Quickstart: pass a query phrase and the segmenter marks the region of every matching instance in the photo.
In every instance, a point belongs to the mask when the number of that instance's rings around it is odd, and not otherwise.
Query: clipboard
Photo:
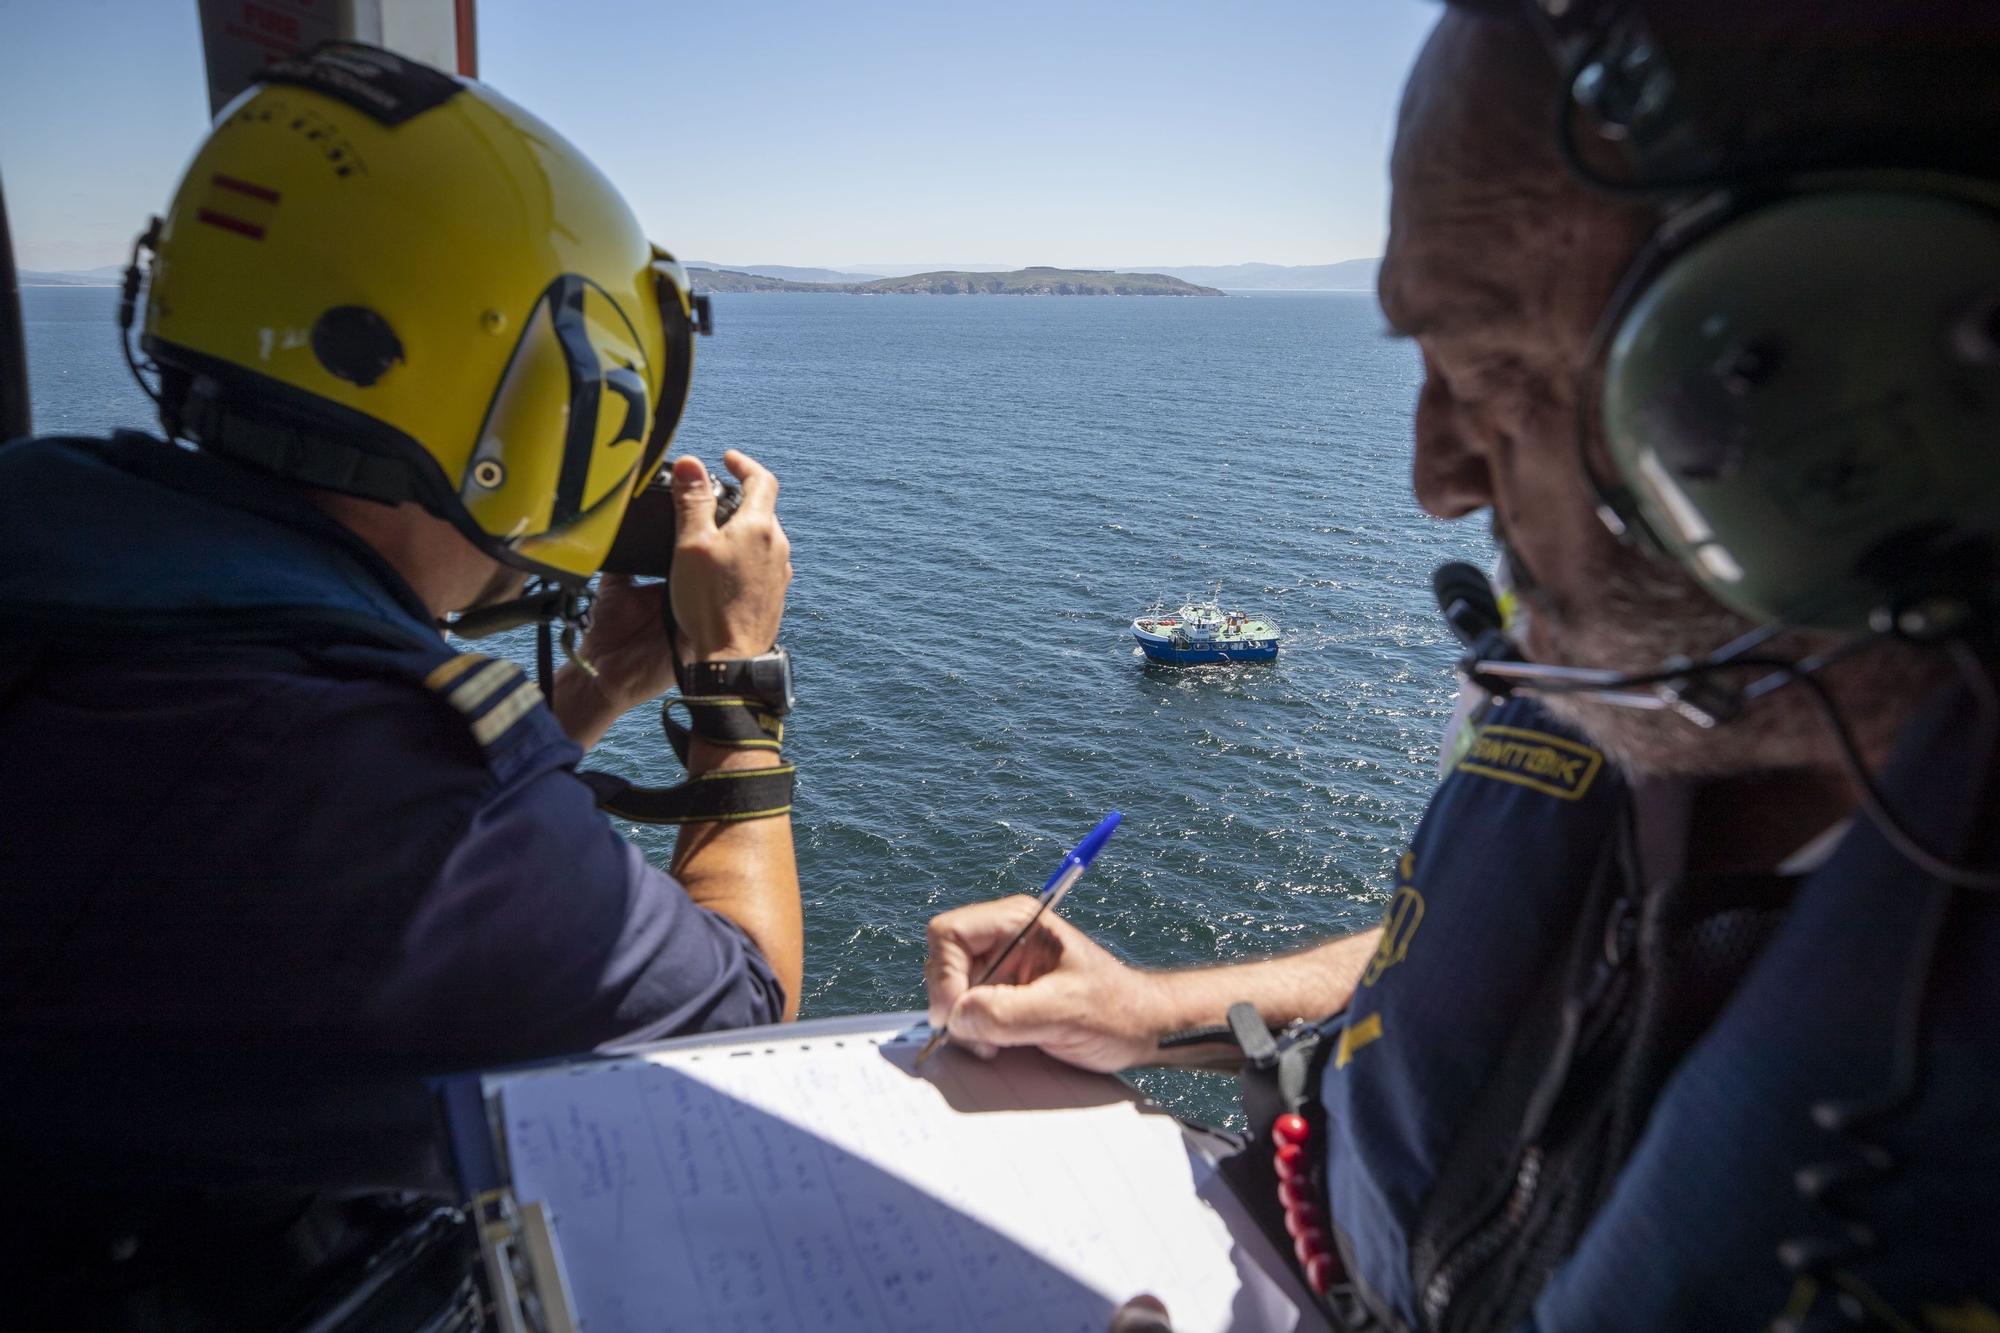
[[[1026,1049],[986,1062],[949,1047],[919,1073],[910,1067],[929,1030],[915,1013],[836,1018],[643,1044],[560,1063],[464,1075],[439,1087],[454,1165],[478,1238],[491,1327],[510,1333],[618,1333],[623,1329],[836,1329],[1103,1330],[1117,1303],[1146,1291],[1164,1299],[1178,1333],[1309,1333],[1329,1327],[1318,1305],[1215,1168],[1229,1141],[1173,1119],[1116,1078],[1082,1072]]]

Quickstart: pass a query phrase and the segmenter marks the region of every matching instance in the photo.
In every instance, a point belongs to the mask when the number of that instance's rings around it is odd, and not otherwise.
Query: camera
[[[671,569],[677,523],[670,479],[665,473],[633,497],[602,568],[606,573],[666,579]],[[477,639],[556,617],[568,620],[579,605],[579,589],[546,583],[518,598],[464,612],[447,622],[447,628],[460,638]],[[712,472],[708,476],[717,497],[715,519],[718,525],[727,521],[741,504],[741,486]],[[670,596],[661,595],[661,620],[670,635],[675,631]]]
[[[663,578],[670,573],[676,535],[676,510],[671,488],[670,469],[664,469],[656,479],[633,497],[601,570],[607,573]],[[736,482],[710,472],[709,479],[717,497],[715,519],[718,526],[726,522],[741,504],[741,488]]]

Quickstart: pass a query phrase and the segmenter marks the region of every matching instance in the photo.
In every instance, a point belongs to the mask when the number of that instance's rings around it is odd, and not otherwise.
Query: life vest
[[[2000,1328],[2000,905],[1926,878],[1859,820],[1824,864],[1792,888],[1789,906],[1727,904],[1678,917],[1636,890],[1627,786],[1594,750],[1524,700],[1497,708],[1439,791],[1400,866],[1380,949],[1358,987],[1322,1076],[1330,1214],[1348,1271],[1369,1308],[1389,1327],[1604,1329],[1848,1326],[1850,1316],[1901,1329]],[[1955,724],[1963,699],[1939,699],[1908,729],[1885,784],[1893,804],[1928,844],[1958,854],[1980,803],[1984,763]],[[1698,1031],[1647,1023],[1646,1003],[1705,983],[1716,987]],[[1584,1123],[1601,1127],[1568,1157],[1547,1148]],[[1621,1130],[1615,1089],[1622,1079],[1643,1088]],[[1593,996],[1630,996],[1620,1028]],[[1702,951],[1724,963],[1701,977]]]

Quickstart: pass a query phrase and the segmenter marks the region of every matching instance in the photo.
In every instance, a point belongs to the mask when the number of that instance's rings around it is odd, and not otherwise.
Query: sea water
[[[796,661],[799,704],[785,738],[799,769],[795,827],[807,927],[806,1016],[921,1007],[925,921],[949,907],[1038,887],[1064,852],[1110,808],[1126,816],[1108,850],[1066,902],[1065,916],[1123,958],[1150,967],[1208,964],[1268,954],[1373,924],[1392,886],[1391,869],[1434,787],[1437,741],[1453,695],[1452,651],[1428,590],[1429,571],[1447,558],[1487,559],[1485,532],[1422,517],[1408,491],[1411,418],[1421,370],[1411,348],[1386,339],[1371,296],[1344,293],[1215,299],[717,295],[715,336],[700,341],[690,405],[675,446],[711,460],[740,447],[776,471],[796,569],[783,636]],[[91,432],[152,421],[117,352],[112,289],[24,291],[37,429]],[[1275,664],[1174,669],[1143,665],[1126,627],[1144,607],[1220,585],[1223,604],[1275,619],[1284,641]],[[617,725],[593,760],[660,784],[679,779],[650,707]],[[1209,1075],[1146,1079],[1176,1110],[1221,1119],[1233,1103],[1229,1085]],[[634,826],[626,831],[664,865],[672,832]],[[531,662],[526,633],[502,647]]]

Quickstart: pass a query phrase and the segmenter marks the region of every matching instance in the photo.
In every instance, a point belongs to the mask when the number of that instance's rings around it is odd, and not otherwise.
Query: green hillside
[[[813,292],[838,292],[848,290],[844,286],[802,282],[728,270],[720,270],[691,266],[686,269],[695,292],[771,292],[790,291]]]

